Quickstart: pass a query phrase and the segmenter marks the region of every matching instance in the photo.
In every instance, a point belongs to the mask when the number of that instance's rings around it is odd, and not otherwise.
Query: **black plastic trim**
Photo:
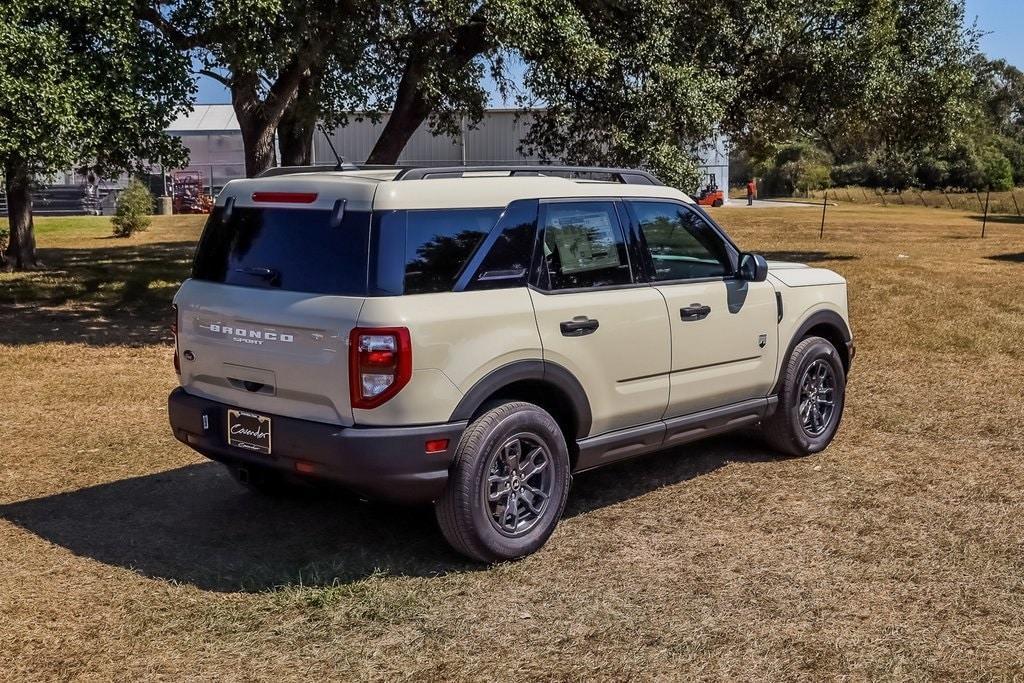
[[[754,425],[772,414],[777,404],[777,396],[771,396],[738,403],[604,434],[578,441],[579,455],[575,471],[580,472],[719,434]]]
[[[455,450],[467,423],[463,421],[432,425],[397,427],[345,427],[270,414],[272,421],[272,452],[270,456],[248,452],[226,444],[226,409],[240,407],[191,395],[179,387],[168,396],[169,420],[175,437],[203,455],[232,467],[256,466],[273,468],[296,475],[295,462],[300,460],[312,466],[315,471],[301,476],[332,481],[370,498],[402,503],[423,503],[433,501],[443,493]],[[427,454],[424,449],[426,439],[449,439],[448,447],[444,452]]]
[[[491,396],[500,390],[516,382],[531,380],[547,383],[563,394],[572,407],[576,424],[576,438],[580,439],[588,436],[592,423],[592,415],[589,401],[581,384],[568,370],[555,363],[538,360],[525,360],[513,362],[495,369],[480,380],[466,393],[449,418],[453,422],[469,420],[486,401]]]
[[[420,180],[438,176],[445,177],[462,177],[464,173],[499,172],[508,172],[510,177],[518,175],[531,176],[585,174],[605,174],[617,179],[622,184],[652,185],[663,186],[662,182],[654,175],[641,169],[611,168],[584,166],[520,165],[496,166],[451,166],[408,168],[399,172],[394,179],[395,181]]]
[[[800,325],[792,336],[790,343],[777,370],[778,377],[771,393],[778,393],[785,369],[795,347],[806,335],[808,331],[814,327],[824,324],[835,328],[840,334],[849,351],[853,344],[852,334],[844,319],[836,312],[829,310],[822,310],[812,314]],[[845,370],[849,372],[854,354],[847,352]]]

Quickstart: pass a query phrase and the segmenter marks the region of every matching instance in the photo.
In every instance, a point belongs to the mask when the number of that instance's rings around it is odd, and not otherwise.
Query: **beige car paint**
[[[665,417],[674,417],[766,395],[774,381],[778,354],[777,307],[774,287],[769,283],[718,279],[711,281],[657,285],[657,289],[665,296],[671,328],[672,358],[669,407]],[[693,304],[710,305],[711,313],[702,320],[683,320],[680,310]]]
[[[354,424],[390,426],[446,422],[465,393],[490,372],[512,361],[544,359],[566,367],[584,386],[594,415],[591,436],[746,398],[767,395],[778,376],[778,364],[798,326],[816,311],[830,310],[848,320],[845,280],[830,270],[772,263],[767,283],[750,283],[742,308],[729,314],[730,286],[723,281],[548,294],[526,288],[366,298],[316,295],[240,287],[187,280],[174,298],[180,309],[179,349],[192,351],[195,361],[182,362],[181,383],[191,394],[257,411],[346,426]],[[433,179],[393,182],[391,171],[358,172],[319,172],[230,182],[219,196],[216,205],[223,206],[229,197],[239,206],[251,206],[253,191],[317,192],[312,208],[329,209],[341,197],[352,210],[372,210],[504,206],[515,199],[608,196],[669,198],[693,203],[685,194],[668,187],[581,182],[551,177]],[[351,410],[348,389],[348,333],[356,326],[408,326],[413,344],[413,374],[409,384],[392,399],[374,410]],[[295,341],[235,342],[237,336],[210,333],[209,326],[217,323],[255,332],[290,330]],[[562,337],[558,323],[583,314],[601,321],[596,333],[581,337]],[[678,308],[696,302],[712,305],[712,315],[697,323],[681,323]],[[272,379],[273,390],[248,391],[238,383]],[[781,291],[786,314],[776,326],[775,290]],[[761,333],[768,336],[763,350],[756,342]]]
[[[663,297],[650,286],[551,294],[530,289],[543,346],[544,360],[559,364],[571,372],[582,384],[590,402],[592,415],[592,435],[656,421],[665,413],[669,396],[670,335]],[[563,337],[559,325],[578,316],[599,320],[599,328],[591,334],[578,337]]]

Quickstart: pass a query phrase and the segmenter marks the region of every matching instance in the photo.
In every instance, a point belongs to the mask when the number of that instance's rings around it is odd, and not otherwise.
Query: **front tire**
[[[843,364],[836,348],[824,338],[814,336],[801,340],[793,350],[783,371],[776,412],[764,423],[764,435],[771,446],[784,453],[796,456],[804,456],[822,451],[831,443],[839,427],[845,404],[846,377]]]
[[[473,559],[490,563],[519,558],[537,551],[547,541],[560,520],[567,499],[570,482],[568,450],[559,426],[547,412],[535,405],[523,402],[508,402],[496,406],[485,412],[470,424],[460,440],[446,490],[434,507],[442,533],[455,550]]]

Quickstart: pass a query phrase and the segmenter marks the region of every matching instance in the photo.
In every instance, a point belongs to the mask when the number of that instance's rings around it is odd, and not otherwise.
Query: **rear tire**
[[[824,338],[813,336],[801,340],[793,350],[783,370],[776,412],[764,423],[763,434],[770,445],[777,450],[793,456],[804,456],[822,451],[830,444],[838,429],[844,411],[846,380],[845,371],[838,352],[832,344]]]
[[[717,208],[721,208],[724,204],[724,200],[720,199],[715,199],[712,204],[712,207]]]
[[[490,563],[519,558],[537,551],[552,534],[562,515],[570,486],[569,458],[565,439],[557,423],[547,412],[535,405],[523,402],[508,402],[489,409],[471,423],[460,440],[445,492],[434,506],[441,531],[454,549],[472,559]]]

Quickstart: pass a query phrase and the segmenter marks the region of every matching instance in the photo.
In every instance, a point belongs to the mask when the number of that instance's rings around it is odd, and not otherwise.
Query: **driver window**
[[[680,204],[665,202],[630,202],[648,249],[653,265],[654,281],[665,281],[721,277],[730,274],[728,253],[720,238],[697,213]]]

